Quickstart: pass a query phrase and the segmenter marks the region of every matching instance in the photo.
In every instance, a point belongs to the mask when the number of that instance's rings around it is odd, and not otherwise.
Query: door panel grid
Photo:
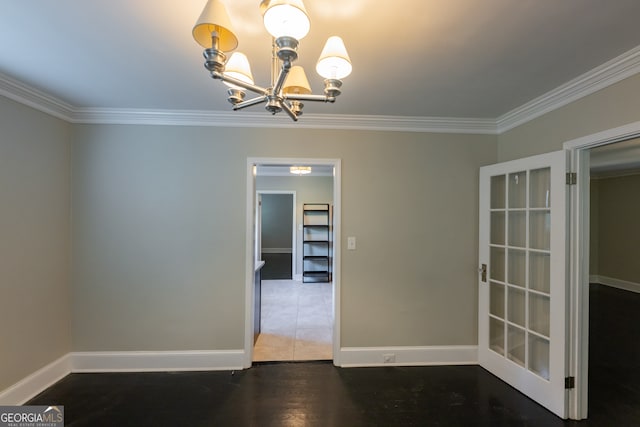
[[[550,238],[551,211],[550,194],[551,189],[550,168],[527,170],[492,176],[490,186],[490,244],[489,275],[490,279],[489,296],[490,304],[489,317],[489,341],[491,350],[546,380],[549,378],[550,324]]]

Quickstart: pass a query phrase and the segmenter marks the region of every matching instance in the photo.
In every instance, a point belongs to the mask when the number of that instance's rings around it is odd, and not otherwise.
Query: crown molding
[[[4,74],[0,73],[0,95],[4,96],[15,101],[50,115],[68,122],[72,122],[72,118],[75,110],[71,105],[51,95],[27,85]]]
[[[75,107],[51,95],[27,85],[0,72],[0,94],[8,98],[68,122],[76,124],[109,124],[154,125],[265,128],[293,128],[390,131],[446,133],[496,134],[495,120],[491,119],[385,116],[343,115],[331,114],[304,114],[297,123],[284,115],[274,117],[264,113],[221,111],[130,109],[102,108],[81,108]]]
[[[549,92],[495,119],[487,118],[423,117],[321,114],[304,114],[297,123],[284,114],[276,117],[263,113],[221,111],[83,108],[75,107],[53,96],[0,73],[0,95],[71,123],[86,124],[120,124],[231,127],[321,129],[418,132],[431,133],[500,134],[620,81],[640,72],[640,45]]]
[[[220,111],[182,110],[147,110],[125,109],[99,109],[87,108],[76,112],[70,120],[74,123],[158,125],[225,127],[323,129],[392,131],[446,133],[496,134],[495,120],[489,119],[386,116],[345,115],[329,114],[305,114],[295,123],[286,115],[274,116],[263,113]]]
[[[562,85],[544,94],[501,116],[496,119],[497,133],[501,134],[525,123],[580,99],[634,75],[640,72],[640,45]]]

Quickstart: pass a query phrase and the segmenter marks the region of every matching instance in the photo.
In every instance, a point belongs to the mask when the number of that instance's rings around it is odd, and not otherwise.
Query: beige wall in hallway
[[[590,217],[589,232],[589,275],[599,275],[599,246],[600,248],[599,238],[599,180],[592,178],[590,182],[590,200],[589,213]]]
[[[0,96],[0,392],[23,378],[63,356],[71,350],[70,327],[70,293],[69,289],[70,261],[70,125],[62,121]]]
[[[77,351],[124,350],[147,350],[242,349],[244,340],[246,158],[252,157],[342,158],[342,235],[358,237],[358,251],[342,251],[342,346],[444,345],[475,345],[477,332],[477,302],[478,168],[496,161],[496,136],[359,131],[143,126],[80,125],[75,127],[73,192],[74,196],[73,348]]]
[[[640,236],[640,196],[640,174],[599,179],[595,180],[597,191],[597,217],[595,218],[598,238],[593,244],[597,244],[597,272],[590,273],[611,278],[640,284],[640,264],[638,260]]]

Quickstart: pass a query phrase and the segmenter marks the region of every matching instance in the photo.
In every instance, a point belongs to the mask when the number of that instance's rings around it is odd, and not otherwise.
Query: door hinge
[[[569,185],[576,185],[577,183],[577,173],[573,172],[567,172],[566,175],[566,184]]]
[[[567,377],[565,377],[565,389],[574,389],[575,387],[575,377],[571,376]]]

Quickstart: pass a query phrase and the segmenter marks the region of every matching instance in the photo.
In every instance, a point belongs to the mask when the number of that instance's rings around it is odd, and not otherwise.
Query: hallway
[[[303,283],[291,280],[262,280],[262,308],[261,333],[255,343],[253,361],[329,360],[333,359],[332,348],[333,312],[332,308],[333,288],[332,283]]]

